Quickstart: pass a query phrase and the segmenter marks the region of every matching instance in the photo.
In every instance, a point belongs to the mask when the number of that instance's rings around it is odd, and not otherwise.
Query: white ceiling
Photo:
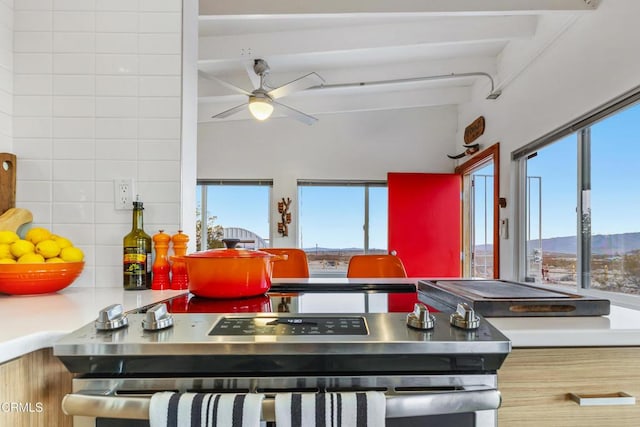
[[[486,97],[492,89],[506,91],[510,82],[523,72],[579,18],[596,10],[596,0],[431,0],[427,2],[415,0],[325,0],[321,2],[302,2],[294,0],[275,0],[270,3],[263,0],[201,0],[199,26],[199,69],[249,91],[254,89],[247,73],[256,58],[266,59],[271,69],[266,83],[273,88],[312,72],[319,73],[327,86],[472,73],[485,73],[491,76],[480,75],[398,83],[304,90],[278,100],[283,103],[322,119],[322,115],[360,111],[463,104],[478,96]],[[247,96],[238,94],[215,81],[199,78],[199,121],[212,121],[211,116],[247,101]],[[224,120],[250,119],[244,110]]]

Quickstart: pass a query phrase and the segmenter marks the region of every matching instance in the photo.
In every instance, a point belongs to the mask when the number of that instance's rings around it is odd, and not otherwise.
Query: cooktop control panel
[[[208,335],[243,336],[280,335],[295,335],[299,336],[310,335],[368,335],[367,323],[363,317],[352,316],[318,317],[237,317],[224,317],[214,326]]]

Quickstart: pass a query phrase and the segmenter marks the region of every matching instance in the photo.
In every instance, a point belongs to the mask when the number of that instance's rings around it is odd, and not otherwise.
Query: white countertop
[[[0,295],[0,322],[3,326],[0,330],[0,363],[4,362],[42,348],[51,347],[58,338],[96,319],[99,310],[111,304],[121,303],[126,311],[152,304],[186,292],[185,290],[177,291],[125,291],[120,288],[97,288],[71,287],[56,293],[41,295],[17,296]]]
[[[111,304],[121,303],[127,311],[170,298],[187,291],[125,291],[119,288],[71,288],[53,294],[30,296],[12,296],[0,295],[0,321],[3,326],[0,330],[0,363],[42,348],[51,347],[58,338],[94,320],[99,310]],[[511,339],[514,347],[621,346],[640,346],[640,311],[612,305],[610,315],[597,317],[552,317],[488,318],[490,322]],[[344,282],[345,279],[322,279],[322,281]]]

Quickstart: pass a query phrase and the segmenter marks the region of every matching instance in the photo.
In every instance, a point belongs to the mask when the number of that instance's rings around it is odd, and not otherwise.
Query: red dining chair
[[[275,261],[273,264],[272,277],[275,278],[309,278],[309,270],[307,257],[304,250],[295,248],[262,248],[259,250],[277,255],[286,255],[288,259]]]
[[[397,256],[391,255],[355,255],[351,257],[348,267],[347,278],[368,278],[391,277],[402,278],[407,276],[406,271],[402,262]]]

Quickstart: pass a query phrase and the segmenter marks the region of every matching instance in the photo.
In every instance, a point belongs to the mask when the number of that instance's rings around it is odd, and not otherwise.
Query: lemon
[[[66,247],[61,250],[60,254],[60,258],[67,262],[78,262],[83,261],[84,257],[83,252],[79,248],[73,247]]]
[[[11,253],[10,249],[10,245],[5,243],[0,243],[0,259],[14,259],[14,257]]]
[[[23,254],[34,253],[35,249],[35,245],[31,242],[27,240],[20,239],[10,245],[10,251],[12,255],[16,258],[20,258]]]
[[[64,263],[65,261],[59,257],[53,257],[45,260],[46,263]]]
[[[13,264],[17,263],[17,261],[11,258],[3,258],[1,259],[0,260],[0,264]]]
[[[57,235],[51,235],[51,240],[55,241],[61,249],[67,247],[73,246],[73,243],[68,239],[64,237]]]
[[[48,239],[49,240],[43,240],[38,243],[35,247],[35,252],[40,254],[46,259],[55,257],[59,255],[61,251],[61,249],[59,245],[56,241]]]
[[[26,253],[18,258],[17,262],[22,264],[23,263],[44,263],[45,261],[44,257],[42,255],[34,253]]]
[[[3,230],[5,231],[0,231],[0,244],[10,244],[20,239],[20,238],[17,233],[7,230]]]
[[[35,245],[41,241],[46,240],[51,238],[51,233],[48,229],[41,227],[36,227],[31,229],[25,234],[25,239],[31,242]]]

